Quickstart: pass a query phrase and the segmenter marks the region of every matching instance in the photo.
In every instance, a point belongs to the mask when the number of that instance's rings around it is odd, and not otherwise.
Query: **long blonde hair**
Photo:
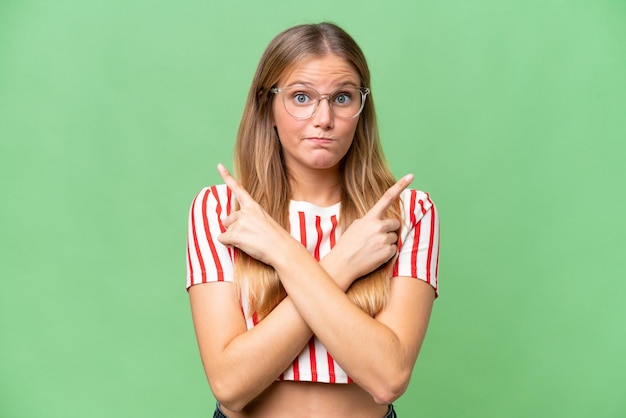
[[[255,200],[285,229],[289,228],[289,213],[290,185],[282,156],[281,146],[272,122],[272,103],[275,95],[270,91],[290,67],[308,58],[333,54],[346,60],[360,76],[361,86],[370,87],[370,75],[366,60],[359,46],[345,31],[330,22],[307,25],[299,25],[285,30],[272,40],[261,58],[248,95],[236,140],[234,157],[235,171],[239,181]],[[363,216],[395,181],[393,176],[384,158],[380,142],[372,95],[370,94],[360,115],[352,145],[340,165],[342,190],[339,228],[344,231],[355,220]],[[238,250],[235,261],[235,282],[240,292],[245,279],[251,313],[255,313],[261,320],[287,295],[274,269]],[[369,315],[374,316],[385,306],[388,296],[393,259],[371,272],[355,281],[346,293],[352,301]],[[389,211],[388,216],[401,219],[399,201]]]

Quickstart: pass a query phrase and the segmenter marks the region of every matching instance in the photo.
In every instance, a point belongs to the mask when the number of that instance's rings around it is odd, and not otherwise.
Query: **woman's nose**
[[[313,116],[315,125],[321,127],[325,129],[329,129],[333,127],[333,118],[332,109],[329,98],[325,97],[321,97],[319,100],[317,109]]]

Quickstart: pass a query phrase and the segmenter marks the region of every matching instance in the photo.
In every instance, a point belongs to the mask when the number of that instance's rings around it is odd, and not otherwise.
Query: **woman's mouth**
[[[332,143],[333,141],[333,139],[326,137],[306,137],[305,140],[320,144],[325,144]]]

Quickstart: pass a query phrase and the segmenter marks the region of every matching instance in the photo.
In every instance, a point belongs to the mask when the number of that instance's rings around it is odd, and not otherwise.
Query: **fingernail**
[[[414,177],[414,175],[413,174],[409,174],[404,177],[405,182],[406,181],[409,182],[409,183],[413,181]]]

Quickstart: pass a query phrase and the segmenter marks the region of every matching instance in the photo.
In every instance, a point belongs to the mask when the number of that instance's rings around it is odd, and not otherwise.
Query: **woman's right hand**
[[[341,286],[347,289],[353,281],[373,271],[396,255],[398,237],[397,232],[401,225],[399,220],[385,217],[387,210],[413,180],[413,175],[409,174],[405,176],[388,189],[374,206],[361,218],[354,221],[343,233],[332,251],[321,262],[327,270],[331,269],[330,265],[334,266],[333,272],[329,272]]]
[[[232,213],[223,220],[223,225],[226,229],[218,238],[219,242],[225,245],[230,245],[238,248],[257,260],[269,265],[273,265],[275,258],[280,256],[280,244],[294,245],[296,243],[285,229],[280,226],[249,194],[232,176],[222,164],[218,164],[218,171],[225,183],[229,187],[239,204],[240,209]]]

